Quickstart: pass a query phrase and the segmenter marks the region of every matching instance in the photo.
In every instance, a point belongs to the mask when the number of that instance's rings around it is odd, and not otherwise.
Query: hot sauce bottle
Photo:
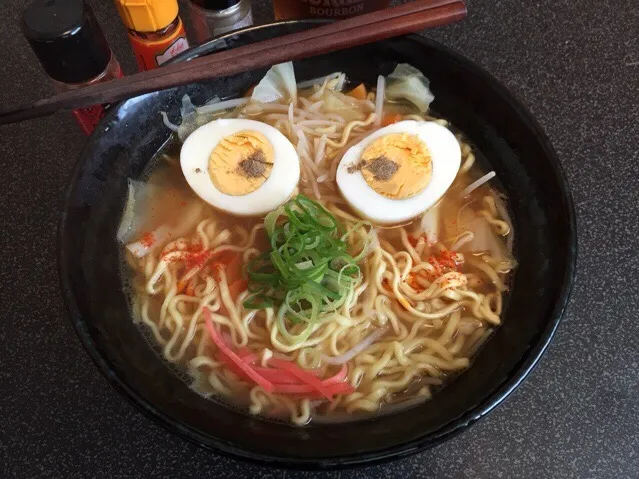
[[[24,10],[22,18],[22,31],[51,81],[55,90],[60,93],[121,77],[122,71],[116,58],[112,52],[90,7],[82,0],[35,0]],[[100,120],[105,115],[108,105],[96,105],[91,107],[73,110],[73,114],[82,129],[87,135],[91,133]]]
[[[116,6],[122,20],[128,31],[128,36],[137,60],[138,66],[141,71],[156,68],[183,51],[189,47],[183,23],[179,15],[179,8],[177,0],[115,0]]]

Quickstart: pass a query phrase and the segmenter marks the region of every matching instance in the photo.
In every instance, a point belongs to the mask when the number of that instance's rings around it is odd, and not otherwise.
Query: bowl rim
[[[567,264],[554,307],[536,344],[530,346],[514,369],[514,373],[507,379],[484,400],[443,427],[426,436],[380,450],[328,458],[298,458],[265,454],[246,450],[183,425],[157,408],[119,377],[110,363],[99,353],[79,311],[70,282],[65,260],[66,253],[64,239],[71,196],[87,155],[90,151],[91,140],[99,134],[99,127],[94,131],[83,147],[69,177],[57,230],[57,258],[58,272],[64,303],[73,326],[86,352],[111,385],[133,405],[156,423],[190,442],[225,456],[272,467],[321,470],[379,464],[406,457],[442,443],[460,433],[496,408],[521,384],[537,365],[553,337],[569,302],[576,269],[578,242],[575,210],[566,175],[557,155],[543,129],[513,93],[483,68],[454,50],[434,40],[415,34],[410,34],[405,37],[424,46],[439,50],[463,65],[488,83],[496,87],[496,92],[517,114],[535,135],[555,171],[566,208],[568,219]],[[245,28],[212,39],[200,45],[190,48],[171,61],[187,61],[209,52],[218,46],[224,49],[224,41],[229,38],[256,31],[289,25],[326,23],[326,20],[308,19],[274,22]],[[113,118],[123,101],[114,106],[101,122],[107,122]]]

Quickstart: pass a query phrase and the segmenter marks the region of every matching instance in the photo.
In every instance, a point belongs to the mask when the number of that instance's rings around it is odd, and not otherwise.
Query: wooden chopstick
[[[333,32],[336,28],[335,24],[328,24],[292,34],[285,35],[257,43],[226,50],[191,61],[188,65],[180,64],[175,64],[163,67],[165,71],[181,71],[190,69],[192,64],[197,68],[205,65],[209,66],[221,62],[234,59],[244,54],[255,54],[275,48],[284,48],[294,43],[311,41]],[[406,4],[391,8],[379,11],[339,21],[339,31],[343,32],[350,29],[374,24],[382,20],[394,18],[450,4],[465,1],[463,0],[415,0]],[[144,81],[143,76],[148,75],[153,72],[145,72],[134,76],[140,77],[140,81]]]
[[[71,109],[120,100],[146,93],[223,76],[227,76],[287,61],[296,60],[389,38],[461,20],[466,14],[465,4],[460,0],[418,0],[401,6],[375,12],[245,46],[213,54],[187,62],[177,63],[154,70],[133,75],[117,80],[91,86],[58,95],[0,113],[0,125],[48,115],[62,109]]]

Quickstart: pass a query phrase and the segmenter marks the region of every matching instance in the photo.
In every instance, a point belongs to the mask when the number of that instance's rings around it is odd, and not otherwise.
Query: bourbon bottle
[[[274,11],[276,19],[283,20],[309,18],[328,18],[338,20],[386,8],[389,6],[390,0],[273,0]]]

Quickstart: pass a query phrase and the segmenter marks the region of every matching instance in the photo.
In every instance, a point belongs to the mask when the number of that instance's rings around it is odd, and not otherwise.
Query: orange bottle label
[[[183,24],[180,20],[178,27],[172,34],[159,40],[152,40],[144,39],[131,35],[129,37],[132,46],[137,60],[138,66],[140,71],[149,70],[156,68],[175,56],[189,48],[189,45],[184,28]]]

